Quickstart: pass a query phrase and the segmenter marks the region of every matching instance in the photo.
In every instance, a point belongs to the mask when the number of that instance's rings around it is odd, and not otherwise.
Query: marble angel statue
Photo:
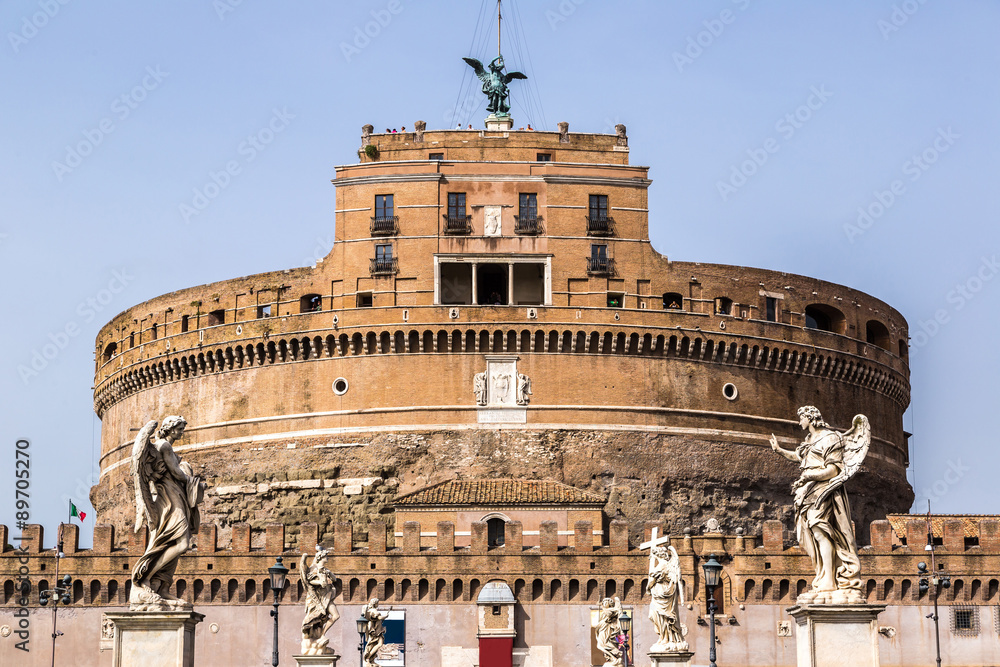
[[[385,611],[380,611],[378,598],[372,598],[362,612],[362,617],[367,620],[363,658],[363,667],[378,667],[375,661],[378,657],[378,653],[384,644],[386,630],[384,623],[392,607]]]
[[[659,640],[651,647],[650,652],[680,652],[688,650],[688,645],[684,638],[686,631],[680,620],[680,608],[684,604],[682,575],[678,556],[674,546],[655,546],[651,549],[649,564],[649,592],[651,597],[649,615]]]
[[[772,449],[791,461],[799,463],[801,474],[792,486],[797,540],[809,556],[815,568],[815,576],[810,589],[798,597],[798,604],[856,604],[864,602],[856,542],[845,484],[861,467],[869,448],[871,433],[869,421],[863,414],[855,416],[850,430],[842,434],[835,431],[824,421],[819,410],[812,406],[803,406],[797,411],[800,427],[808,432],[804,441],[793,451],[781,449],[773,433],[770,440]]]
[[[622,629],[620,617],[623,610],[619,597],[602,599],[596,635],[598,649],[604,654],[605,660],[604,667],[623,667],[623,652],[618,640],[622,634]]]
[[[181,416],[168,416],[157,430],[157,421],[149,421],[140,431],[134,442],[131,460],[131,469],[136,499],[136,518],[134,530],[138,531],[145,522],[149,532],[148,546],[132,568],[131,581],[130,608],[134,611],[155,611],[190,608],[191,604],[167,594],[179,557],[191,547],[193,534],[198,531],[200,520],[198,505],[203,499],[206,484],[193,473],[189,463],[181,461],[172,446],[182,435],[187,423]]]
[[[317,546],[311,566],[307,564],[307,555],[303,553],[300,560],[299,575],[305,594],[305,614],[301,628],[302,634],[301,655],[329,655],[334,653],[328,647],[329,639],[325,636],[327,632],[339,618],[340,614],[333,602],[336,578],[326,566],[328,551]]]

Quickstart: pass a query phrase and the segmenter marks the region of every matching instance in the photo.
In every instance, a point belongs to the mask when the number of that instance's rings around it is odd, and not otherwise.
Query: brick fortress
[[[812,576],[808,558],[792,542],[789,486],[797,470],[771,452],[766,438],[774,432],[787,448],[801,441],[794,409],[815,403],[834,427],[844,431],[857,411],[869,415],[873,431],[871,452],[849,488],[869,601],[887,601],[884,664],[921,665],[933,641],[928,595],[917,590],[916,562],[925,560],[926,522],[903,514],[912,502],[902,415],[909,402],[906,321],[889,305],[856,290],[814,279],[759,269],[670,261],[649,244],[648,167],[631,166],[624,125],[613,135],[517,131],[426,131],[420,121],[415,133],[363,134],[358,163],[336,168],[336,244],[317,266],[244,277],[167,294],[122,312],[98,334],[94,408],[102,419],[101,480],[90,496],[99,514],[93,550],[76,549],[76,528],[67,526],[62,569],[76,579],[60,649],[92,656],[101,640],[101,611],[127,604],[130,567],[145,547],[146,533],[131,534],[134,512],[129,465],[134,428],[169,414],[183,414],[190,425],[176,449],[210,484],[196,549],[182,558],[173,590],[207,616],[198,629],[198,651],[207,664],[259,664],[270,648],[266,569],[280,553],[289,564],[319,543],[331,547],[342,617],[330,636],[349,665],[357,639],[352,620],[370,595],[406,612],[407,665],[475,665],[479,596],[488,582],[502,580],[512,591],[515,665],[601,665],[593,650],[593,613],[602,597],[618,595],[634,615],[637,658],[654,642],[646,615],[647,552],[637,549],[655,525],[673,535],[684,566],[688,640],[703,663],[708,652],[700,562],[713,552],[723,561],[721,650],[728,665],[793,665],[796,648],[785,609]],[[945,644],[960,665],[998,661],[1000,524],[994,517],[950,517],[936,521],[933,538],[955,584],[940,600],[954,609],[951,636],[944,610]],[[301,588],[293,568],[283,600],[282,656],[297,646]],[[55,553],[37,526],[28,531],[34,590],[50,585]],[[4,605],[13,606],[17,557],[8,546],[0,559]],[[32,622],[41,625],[49,612],[37,608]]]

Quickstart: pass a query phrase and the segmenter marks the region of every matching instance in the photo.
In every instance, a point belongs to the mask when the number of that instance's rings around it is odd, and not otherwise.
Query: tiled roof
[[[1000,519],[999,515],[945,514],[931,514],[931,524],[934,538],[943,538],[944,521],[955,519],[962,521],[965,537],[979,537],[979,522],[983,519]],[[927,514],[888,514],[887,519],[896,535],[901,539],[906,537],[907,522],[911,520],[926,521]],[[926,536],[926,528],[923,528],[922,535]]]
[[[604,496],[550,480],[479,479],[475,480],[451,480],[434,485],[397,497],[395,504],[399,506],[432,505],[534,505],[573,504],[602,505],[606,502]]]

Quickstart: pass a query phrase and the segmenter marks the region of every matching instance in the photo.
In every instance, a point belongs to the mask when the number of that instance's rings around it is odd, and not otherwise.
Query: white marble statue
[[[307,565],[307,554],[302,554],[300,561],[299,574],[305,594],[305,614],[301,628],[302,632],[301,655],[330,655],[334,653],[328,646],[329,640],[325,634],[339,618],[340,614],[333,602],[336,578],[326,566],[328,551],[318,546],[311,565]]]
[[[203,499],[206,484],[193,473],[189,463],[181,461],[171,446],[183,435],[186,422],[181,416],[168,416],[158,430],[156,421],[149,421],[140,431],[134,443],[131,464],[137,506],[135,532],[145,523],[149,531],[149,541],[145,551],[132,568],[130,606],[132,611],[157,611],[192,608],[190,604],[167,594],[179,557],[191,547],[192,535],[198,531],[200,520],[198,505]]]
[[[773,434],[770,440],[772,449],[801,467],[800,477],[792,484],[797,540],[812,560],[816,573],[810,589],[798,597],[797,604],[858,604],[864,602],[859,562],[848,497],[844,485],[859,469],[868,451],[871,435],[868,419],[863,415],[854,416],[851,430],[843,434],[837,433],[823,419],[819,410],[811,405],[798,409],[799,424],[808,434],[803,442],[792,452],[781,448]]]
[[[476,397],[476,403],[480,406],[485,406],[487,402],[486,372],[482,372],[474,375],[474,385],[473,390]]]
[[[650,653],[659,652],[673,653],[688,651],[688,645],[684,638],[685,630],[680,621],[680,609],[684,602],[683,593],[683,584],[679,559],[675,547],[669,546],[652,546],[649,561],[649,592],[651,597],[649,616],[659,639],[650,649]]]
[[[378,667],[376,661],[379,650],[384,644],[386,630],[384,626],[384,620],[388,617],[391,607],[385,611],[379,610],[379,602],[378,598],[372,598],[363,610],[362,615],[367,621],[365,638],[366,642],[363,654],[363,667]]]
[[[618,640],[623,633],[620,618],[622,607],[620,599],[616,596],[614,599],[604,598],[601,603],[600,614],[597,629],[597,647],[604,654],[605,660],[604,667],[623,667],[623,652]]]
[[[518,405],[527,405],[529,401],[529,397],[532,393],[531,388],[531,381],[529,377],[523,374],[519,373],[517,375],[517,397],[516,401]]]

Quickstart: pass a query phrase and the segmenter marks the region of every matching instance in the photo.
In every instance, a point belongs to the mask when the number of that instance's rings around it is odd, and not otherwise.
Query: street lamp
[[[918,589],[921,595],[929,590],[931,583],[935,588],[933,600],[934,610],[932,614],[926,616],[934,621],[935,628],[936,650],[936,665],[941,666],[940,640],[938,606],[938,598],[940,594],[941,588],[949,588],[951,583],[949,575],[935,571],[929,572],[925,562],[921,562],[917,564],[919,578]],[[933,548],[931,544],[927,544],[926,550],[930,551],[932,556],[932,568],[933,566]]]
[[[624,667],[630,667],[629,650],[629,636],[632,624],[632,619],[628,614],[627,610],[623,610],[619,616],[622,632],[620,647],[624,661]]]
[[[364,614],[356,620],[357,630],[359,634],[359,650],[360,658],[359,665],[364,666],[364,652],[366,641],[367,627],[368,621]]]
[[[275,564],[268,568],[268,572],[270,577],[270,585],[273,597],[273,609],[270,614],[274,619],[272,663],[272,667],[277,667],[279,663],[278,650],[278,618],[279,594],[284,588],[289,569],[283,565],[281,556],[277,556]]]
[[[56,555],[56,563],[55,572],[56,584],[54,588],[39,591],[39,602],[41,606],[46,606],[51,598],[53,603],[52,646],[51,665],[54,667],[55,661],[56,639],[64,633],[57,631],[57,609],[60,601],[65,605],[69,605],[71,601],[72,579],[68,574],[62,578],[62,586],[59,585],[59,564],[64,555],[62,529],[64,524],[59,525],[59,537]]]
[[[717,610],[714,598],[714,591],[719,586],[723,567],[717,560],[715,554],[712,554],[707,562],[702,565],[704,573],[706,590],[708,599],[708,609],[710,617],[709,623],[710,631],[710,644],[709,653],[710,667],[717,667],[716,662],[715,614]]]

